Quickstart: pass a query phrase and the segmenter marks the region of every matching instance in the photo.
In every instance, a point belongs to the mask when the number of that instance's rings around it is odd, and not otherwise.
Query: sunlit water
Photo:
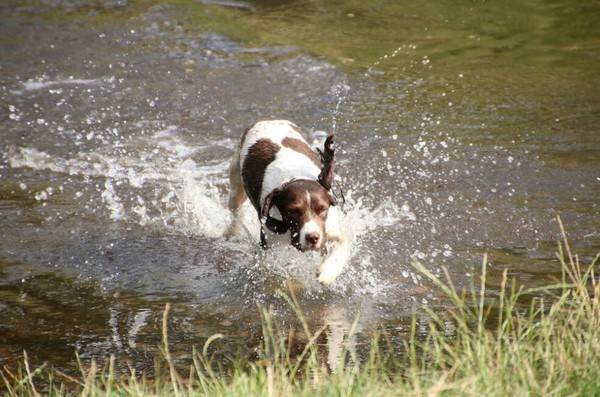
[[[477,25],[485,10],[476,10],[459,24],[443,23],[428,6],[420,10],[391,3],[381,5],[388,13],[352,6],[323,9],[317,17],[311,5],[274,6],[257,2],[252,12],[197,4],[181,6],[115,2],[57,2],[50,5],[33,3],[28,6],[9,4],[0,7],[0,160],[0,364],[13,362],[26,348],[35,363],[50,360],[59,367],[72,368],[75,350],[83,357],[131,356],[137,368],[149,367],[159,339],[159,321],[165,301],[173,304],[171,340],[181,358],[217,331],[229,335],[217,349],[254,355],[261,329],[257,305],[272,306],[279,321],[293,327],[295,316],[276,292],[293,289],[314,326],[329,325],[329,340],[337,340],[360,315],[358,344],[381,326],[397,341],[405,337],[409,319],[424,304],[446,309],[446,300],[409,265],[417,259],[438,275],[445,265],[460,289],[476,284],[483,252],[490,253],[489,294],[496,294],[502,269],[523,283],[540,286],[561,275],[553,255],[558,230],[553,218],[560,213],[585,260],[598,250],[600,175],[598,36],[573,38],[571,43],[554,44],[532,39],[512,25]],[[231,217],[226,207],[228,163],[242,130],[259,119],[287,118],[302,126],[312,145],[319,146],[328,131],[335,131],[339,147],[336,186],[345,196],[343,224],[352,242],[351,263],[332,287],[320,287],[313,276],[320,257],[289,248],[262,253],[258,247],[258,223],[252,209],[247,208],[244,234],[228,242],[221,236]],[[265,31],[279,31],[282,39],[252,37],[247,44],[213,32],[229,30],[230,17],[249,29],[265,22]],[[307,35],[289,15],[300,15],[314,28],[339,38],[337,47]],[[329,17],[364,34],[341,39],[326,21]],[[400,23],[407,37],[395,37],[370,26]],[[547,27],[549,38],[565,33],[560,23]],[[538,21],[552,20],[552,9],[542,8]],[[513,10],[498,9],[498,19],[511,20]],[[207,15],[220,22],[201,28]],[[563,9],[556,5],[557,22]]]

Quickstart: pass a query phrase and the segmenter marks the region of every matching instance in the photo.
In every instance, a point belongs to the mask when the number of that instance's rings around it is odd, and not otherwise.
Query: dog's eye
[[[316,209],[315,207],[315,212],[320,216],[325,216],[327,212],[327,208],[325,207],[317,207]]]
[[[293,208],[288,211],[288,215],[291,217],[299,218],[302,214],[302,210],[298,208]]]

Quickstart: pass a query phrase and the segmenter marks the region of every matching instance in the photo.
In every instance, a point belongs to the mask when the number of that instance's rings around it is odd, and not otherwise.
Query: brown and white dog
[[[288,120],[271,120],[258,122],[243,133],[238,149],[232,159],[230,170],[230,184],[229,207],[233,214],[233,221],[226,235],[230,236],[239,232],[241,224],[240,209],[248,197],[256,210],[261,222],[261,247],[266,248],[269,242],[283,237],[288,238],[293,246],[302,251],[312,250],[320,251],[324,256],[327,252],[327,243],[334,243],[331,251],[317,270],[318,281],[325,284],[331,283],[341,272],[348,258],[348,250],[340,227],[338,210],[335,199],[331,192],[334,160],[333,135],[327,137],[320,159],[307,143],[299,128]]]

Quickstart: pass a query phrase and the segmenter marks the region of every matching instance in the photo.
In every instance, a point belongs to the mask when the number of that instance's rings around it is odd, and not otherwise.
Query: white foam
[[[114,80],[114,78],[102,79],[80,79],[72,78],[64,79],[48,80],[47,76],[43,76],[37,79],[29,79],[21,84],[23,89],[19,90],[13,90],[12,93],[18,95],[24,92],[29,91],[34,91],[58,85],[98,85],[106,81],[110,82]]]
[[[157,145],[165,149],[172,154],[174,154],[179,158],[186,158],[195,152],[200,148],[193,148],[187,145],[176,135],[177,127],[172,124],[165,129],[158,132],[154,135],[154,139]]]
[[[185,168],[181,170],[182,184],[180,189],[176,190],[176,194],[178,199],[178,216],[182,217],[177,223],[186,233],[197,234],[212,238],[221,237],[231,221],[231,217],[225,207],[225,196],[217,190],[216,186],[209,183],[203,183],[197,180],[198,171]]]
[[[124,218],[125,212],[123,205],[120,201],[118,196],[115,192],[114,188],[109,179],[107,179],[104,185],[105,189],[102,193],[101,196],[103,200],[106,204],[110,212],[111,219],[116,220],[120,220]]]

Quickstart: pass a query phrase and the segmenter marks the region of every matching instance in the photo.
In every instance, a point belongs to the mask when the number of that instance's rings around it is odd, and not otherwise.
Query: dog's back
[[[243,187],[254,207],[259,211],[266,196],[276,188],[293,179],[300,179],[317,180],[321,169],[321,165],[319,159],[311,149],[297,126],[286,120],[259,121],[245,132],[240,145],[239,162]]]

